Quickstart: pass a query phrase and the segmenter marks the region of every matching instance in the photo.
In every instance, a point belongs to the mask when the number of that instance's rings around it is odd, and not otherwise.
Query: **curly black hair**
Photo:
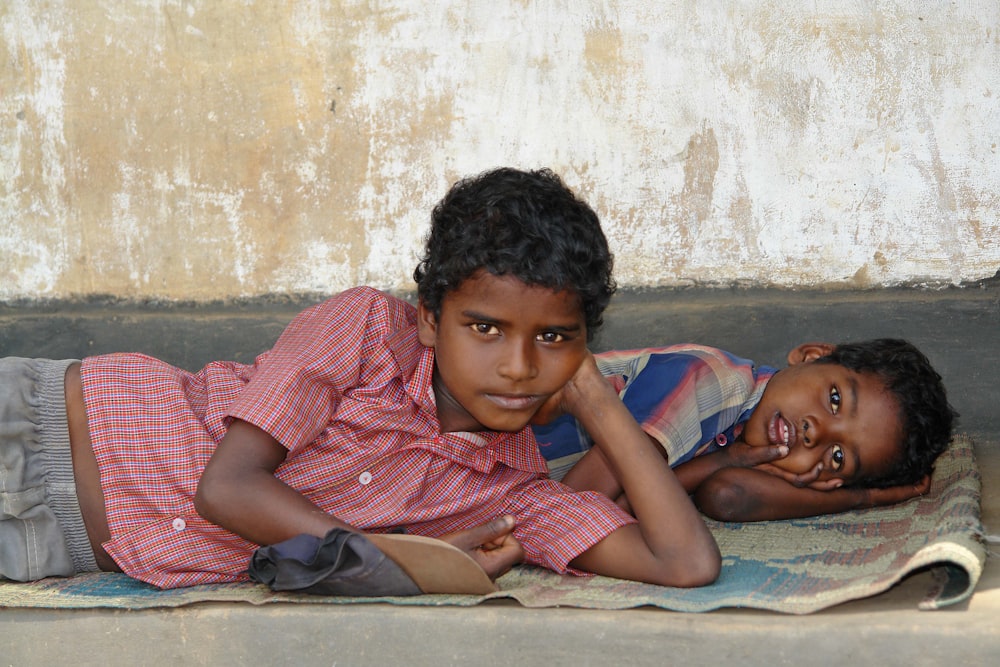
[[[418,287],[418,295],[424,306],[438,316],[445,296],[478,271],[485,270],[497,276],[512,275],[528,285],[575,292],[580,300],[590,341],[603,321],[603,313],[616,289],[612,274],[613,257],[597,216],[590,206],[571,192],[551,170],[523,171],[510,168],[500,168],[458,181],[433,210],[431,230],[427,238],[423,255],[413,275]]]
[[[934,461],[947,448],[958,413],[949,404],[941,376],[934,370],[926,356],[906,340],[884,338],[862,342],[839,344],[829,355],[816,359],[816,363],[838,364],[856,372],[873,374],[881,380],[899,405],[902,436],[900,456],[889,472],[879,476],[856,481],[855,485],[881,488],[915,483],[933,471]]]

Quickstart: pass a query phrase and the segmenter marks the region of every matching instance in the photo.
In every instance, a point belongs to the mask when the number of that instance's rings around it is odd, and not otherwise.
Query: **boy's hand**
[[[479,526],[441,536],[441,539],[466,552],[480,565],[491,579],[495,579],[505,573],[524,558],[524,550],[512,534],[515,522],[513,516],[505,515]]]
[[[741,439],[737,439],[728,446],[718,450],[710,455],[719,457],[723,462],[723,467],[755,467],[764,465],[787,456],[789,450],[786,445],[762,446],[751,446]]]
[[[924,495],[929,492],[931,484],[931,475],[927,475],[915,484],[881,488],[870,488],[858,489],[866,495],[864,506],[871,507],[891,505],[906,501],[916,497]]]
[[[588,351],[573,377],[558,391],[550,396],[549,398],[535,414],[531,420],[532,424],[546,424],[564,414],[575,414],[574,408],[583,401],[582,394],[588,387],[595,386],[588,383],[596,382],[604,389],[613,391],[610,384],[601,374],[592,353]]]
[[[840,489],[854,497],[855,507],[873,507],[893,505],[929,493],[932,478],[928,474],[915,484],[883,488],[869,487],[845,487],[843,479],[835,477],[824,480],[818,479],[822,469],[822,463],[818,463],[809,472],[797,474],[789,472],[775,466],[765,464],[756,466],[757,469],[776,475],[794,486],[819,491],[832,491]]]
[[[828,491],[842,487],[844,481],[839,478],[832,478],[822,481],[817,480],[823,469],[823,462],[819,462],[811,469],[803,473],[793,473],[768,463],[755,466],[757,469],[779,477],[796,487],[802,488],[807,487],[821,491]]]

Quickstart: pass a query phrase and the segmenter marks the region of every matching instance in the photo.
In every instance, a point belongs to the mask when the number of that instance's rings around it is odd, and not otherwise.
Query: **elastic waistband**
[[[78,360],[36,360],[38,376],[39,414],[42,454],[46,469],[46,490],[47,502],[60,524],[77,573],[99,571],[81,513],[75,482],[66,407],[65,378],[67,368]]]

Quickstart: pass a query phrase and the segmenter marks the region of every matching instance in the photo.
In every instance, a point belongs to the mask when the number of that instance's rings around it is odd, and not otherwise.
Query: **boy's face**
[[[420,339],[424,345],[435,348],[436,368],[434,383],[438,414],[444,432],[477,430],[518,431],[525,427],[547,399],[562,388],[582,364],[587,352],[587,333],[584,315],[577,295],[573,292],[528,285],[513,276],[497,276],[481,270],[444,297],[438,319],[420,303],[418,319]]]
[[[872,374],[861,374],[836,364],[816,363],[809,360],[796,363],[777,373],[768,383],[760,403],[748,422],[742,436],[748,444],[761,446],[787,443],[789,455],[771,464],[794,473],[805,473],[822,463],[818,482],[838,478],[849,484],[858,479],[887,473],[899,456],[902,431],[898,403],[878,377]]]

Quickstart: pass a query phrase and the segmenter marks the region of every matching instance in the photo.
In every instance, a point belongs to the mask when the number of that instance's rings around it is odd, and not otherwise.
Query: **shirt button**
[[[726,446],[728,442],[727,435],[719,433],[715,438],[715,440],[720,447]]]
[[[172,523],[172,527],[174,530],[179,532],[184,530],[186,527],[186,523],[184,519],[180,518],[175,518]]]
[[[369,484],[372,480],[372,476],[370,472],[366,471],[361,473],[358,479],[360,484],[365,485]]]

